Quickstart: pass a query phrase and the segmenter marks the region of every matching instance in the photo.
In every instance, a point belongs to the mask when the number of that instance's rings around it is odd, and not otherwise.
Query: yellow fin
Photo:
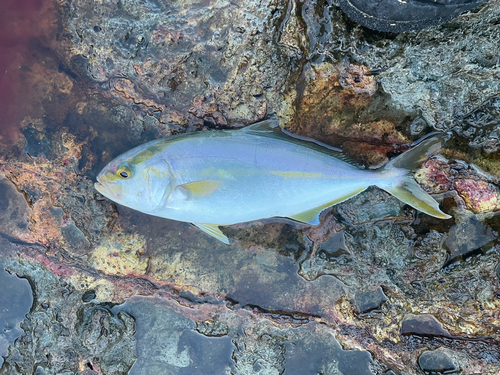
[[[325,208],[329,206],[329,205],[325,206],[322,206],[311,209],[292,216],[290,218],[297,221],[313,225],[315,225],[319,224],[319,215]]]
[[[187,199],[196,199],[201,198],[207,196],[211,194],[222,186],[223,182],[216,180],[197,180],[199,181],[194,181],[177,186],[187,195]]]
[[[316,225],[319,224],[319,215],[323,210],[336,204],[344,201],[358,194],[366,189],[366,187],[363,187],[348,193],[332,201],[317,207],[308,210],[294,215],[289,218],[312,225]]]
[[[451,218],[451,216],[441,211],[437,202],[426,192],[409,176],[405,176],[403,183],[397,186],[385,190],[400,200],[416,209],[436,218],[445,219]]]
[[[215,238],[228,245],[229,245],[229,240],[221,231],[216,224],[197,223],[193,223],[193,226],[194,225],[206,233]]]

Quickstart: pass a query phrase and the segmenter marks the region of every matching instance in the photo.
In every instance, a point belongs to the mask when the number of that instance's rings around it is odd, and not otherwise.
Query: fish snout
[[[94,184],[95,189],[101,194],[110,199],[115,200],[119,200],[121,197],[121,188],[120,186],[116,184],[112,184],[108,183],[102,179],[101,180],[98,175],[97,181]]]

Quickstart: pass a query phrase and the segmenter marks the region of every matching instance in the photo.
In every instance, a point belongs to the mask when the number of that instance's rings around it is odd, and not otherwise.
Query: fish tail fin
[[[449,135],[445,133],[432,133],[418,141],[418,143],[412,148],[392,160],[386,165],[384,169],[388,170],[396,168],[405,169],[412,171],[418,167],[426,160],[437,153],[441,149],[442,143],[446,141],[449,137]]]
[[[384,169],[388,171],[394,169],[403,169],[407,171],[407,174],[399,178],[399,183],[382,188],[389,193],[414,208],[436,218],[447,219],[452,217],[441,211],[437,202],[426,192],[425,192],[409,173],[421,165],[427,159],[439,151],[443,141],[447,140],[448,134],[438,133],[429,136],[419,142],[417,146],[407,151],[387,164]]]

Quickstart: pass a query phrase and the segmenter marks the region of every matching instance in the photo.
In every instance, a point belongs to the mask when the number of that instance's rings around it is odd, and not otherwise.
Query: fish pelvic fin
[[[407,175],[400,177],[400,182],[386,187],[381,186],[383,189],[410,206],[431,216],[442,219],[448,219],[452,217],[440,210],[439,205],[427,192],[425,192],[409,173],[421,165],[426,160],[440,150],[443,142],[449,137],[447,133],[433,133],[423,139],[413,148],[394,159],[385,166],[386,171],[397,169],[407,171]]]
[[[220,229],[219,229],[217,224],[197,223],[191,223],[209,235],[217,239],[227,245],[229,245],[229,239],[224,235]]]
[[[431,216],[442,219],[449,219],[451,216],[441,211],[437,201],[420,187],[418,183],[410,176],[404,176],[402,183],[391,188],[383,188],[389,193],[410,206]]]

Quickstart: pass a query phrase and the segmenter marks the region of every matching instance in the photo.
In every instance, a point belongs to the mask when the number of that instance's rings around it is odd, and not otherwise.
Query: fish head
[[[139,158],[133,153],[128,152],[113,160],[101,171],[97,177],[97,181],[94,185],[98,192],[117,203],[145,213],[153,213],[163,207],[168,196],[170,195],[173,177],[168,162],[160,158],[153,158],[149,159]]]

